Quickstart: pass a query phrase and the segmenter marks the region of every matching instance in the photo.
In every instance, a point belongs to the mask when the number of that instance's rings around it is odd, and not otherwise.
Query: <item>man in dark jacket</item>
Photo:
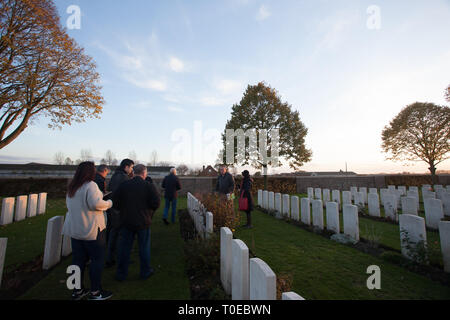
[[[113,200],[114,206],[119,208],[121,226],[118,247],[118,263],[116,277],[117,280],[121,281],[125,280],[128,274],[128,266],[135,235],[137,235],[139,248],[140,260],[140,275],[141,279],[146,279],[151,276],[154,272],[150,265],[150,230],[153,214],[160,204],[160,196],[154,184],[145,181],[147,174],[147,168],[140,164],[135,166],[134,171],[135,175],[134,178],[121,184],[113,196]]]
[[[230,194],[231,195],[234,191],[235,184],[233,176],[228,172],[227,171],[227,167],[225,166],[221,166],[220,169],[220,174],[217,179],[216,188],[216,190],[219,194],[226,195]]]
[[[106,234],[107,244],[106,267],[110,267],[115,264],[117,241],[119,235],[120,225],[120,221],[119,210],[113,207],[107,211],[107,229]],[[122,183],[129,180],[131,175],[133,171],[134,163],[131,159],[124,159],[116,170],[109,183],[108,190],[112,192],[112,197]]]
[[[99,165],[97,168],[96,175],[94,181],[98,186],[100,190],[104,195],[106,192],[106,178],[110,171],[108,167],[105,165]]]
[[[172,208],[171,223],[175,223],[176,210],[177,202],[177,191],[181,189],[181,185],[179,180],[176,174],[176,170],[177,169],[173,168],[170,170],[170,174],[165,177],[162,183],[162,188],[164,189],[165,205],[163,217],[163,220],[166,225],[170,223],[167,221],[169,208],[172,202]]]

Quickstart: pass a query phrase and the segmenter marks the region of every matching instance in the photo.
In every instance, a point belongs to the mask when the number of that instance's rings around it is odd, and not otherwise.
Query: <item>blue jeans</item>
[[[176,210],[177,204],[177,198],[171,198],[173,199],[165,198],[165,205],[164,209],[163,218],[166,219],[168,218],[168,213],[171,202],[172,204],[172,211],[171,222],[174,223],[175,223]]]
[[[81,271],[81,284],[83,289],[84,270],[89,259],[91,260],[89,267],[89,273],[91,284],[91,291],[94,292],[102,289],[101,284],[101,276],[103,268],[106,242],[105,239],[105,230],[98,233],[96,240],[78,240],[71,237],[72,255],[72,264],[78,266]]]
[[[122,281],[126,279],[128,274],[128,269],[130,258],[131,251],[132,249],[135,236],[137,234],[139,248],[140,262],[140,277],[144,279],[149,277],[153,271],[150,265],[150,256],[151,247],[150,249],[151,242],[150,237],[151,235],[150,228],[148,228],[136,231],[131,231],[125,227],[120,228],[120,234],[118,244],[118,261],[117,268],[116,279]]]

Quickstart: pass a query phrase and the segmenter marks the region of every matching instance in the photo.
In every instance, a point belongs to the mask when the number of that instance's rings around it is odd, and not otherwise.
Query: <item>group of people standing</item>
[[[72,300],[79,300],[86,296],[91,300],[105,300],[111,297],[112,293],[103,289],[101,283],[101,276],[104,267],[111,267],[117,264],[115,279],[122,282],[127,278],[131,252],[136,236],[138,241],[140,264],[140,278],[146,280],[155,272],[150,263],[151,241],[151,232],[150,228],[154,214],[160,205],[160,195],[152,180],[148,175],[147,166],[140,164],[135,165],[131,159],[124,159],[112,176],[107,187],[106,178],[109,173],[109,168],[105,165],[101,165],[96,169],[94,162],[84,162],[79,165],[68,187],[66,202],[68,210],[63,228],[63,234],[71,238],[72,252],[72,264],[78,266],[81,272],[81,288],[74,289],[72,293]],[[176,169],[172,168],[169,175],[164,178],[161,186],[164,190],[165,204],[163,216],[163,220],[166,225],[170,224],[168,220],[169,210],[171,205],[171,222],[175,223],[178,192],[181,188],[181,184],[176,174]],[[220,168],[220,174],[217,180],[216,191],[231,200],[234,193],[235,185],[232,175],[227,172],[227,168],[224,166]],[[253,201],[251,193],[252,183],[249,173],[246,169],[243,173],[243,180],[240,186],[240,196],[248,199],[247,222],[246,227],[251,228],[251,212],[253,208]],[[84,271],[87,264],[89,264],[90,290],[86,290],[83,285]]]

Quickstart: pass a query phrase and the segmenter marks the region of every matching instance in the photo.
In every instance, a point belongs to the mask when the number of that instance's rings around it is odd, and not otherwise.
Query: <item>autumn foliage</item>
[[[196,197],[205,207],[209,212],[213,213],[214,232],[219,231],[221,227],[227,227],[234,231],[239,226],[240,220],[240,212],[234,208],[234,202],[227,200],[225,196],[215,193],[209,193],[205,194],[196,195]]]
[[[73,39],[68,36],[65,29],[61,26],[56,8],[51,0],[0,0],[0,149],[6,146],[19,136],[31,122],[40,116],[49,117],[49,128],[59,128],[64,125],[69,125],[73,122],[83,122],[87,118],[98,118],[102,111],[103,99],[100,93],[99,78],[95,63]]]

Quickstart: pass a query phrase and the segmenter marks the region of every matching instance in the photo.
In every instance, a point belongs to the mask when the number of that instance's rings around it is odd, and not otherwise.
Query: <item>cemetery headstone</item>
[[[299,203],[299,199],[298,196],[292,196],[291,199],[291,218],[296,221],[299,221],[300,219]]]
[[[26,196],[18,196],[16,199],[16,207],[14,220],[17,221],[21,221],[25,219],[26,217],[27,208],[27,204],[28,196],[24,195]]]
[[[37,205],[38,195],[36,194],[30,194],[28,197],[28,204],[27,213],[27,217],[32,217],[36,216],[37,210]]]
[[[419,256],[421,248],[426,248],[426,244],[427,240],[426,235],[425,220],[421,217],[415,215],[405,214],[401,214],[399,217],[400,234],[401,246],[402,255],[412,260],[418,261],[421,257]]]
[[[426,226],[433,229],[438,229],[439,227],[439,223],[444,217],[443,208],[441,200],[437,199],[427,198],[424,202],[425,216]]]
[[[415,197],[411,197],[407,196],[408,197],[403,197],[401,198],[402,208],[402,214],[418,215],[418,209],[416,199]]]
[[[232,287],[232,300],[248,300],[250,297],[249,289],[250,291],[249,278],[249,251],[247,247],[244,242],[238,239],[233,239],[232,242]]]
[[[359,228],[358,209],[356,205],[344,205],[343,210],[343,211],[344,233],[353,239],[357,241],[359,241]]]
[[[59,263],[61,258],[62,250],[62,230],[64,222],[64,216],[56,216],[48,220],[47,227],[45,245],[43,263],[43,269],[47,270]]]
[[[327,228],[327,230],[333,231],[335,233],[340,233],[340,226],[339,211],[338,204],[335,202],[327,202],[326,205]]]
[[[285,292],[283,293],[282,294],[282,300],[306,300],[295,292]]]
[[[282,197],[283,201],[282,212],[283,216],[284,216],[289,218],[290,212],[290,196],[288,194],[284,194]]]
[[[311,225],[310,203],[310,199],[308,198],[301,198],[301,219],[302,223],[309,225]]]
[[[445,272],[450,273],[450,221],[440,221],[439,224],[439,229],[440,241],[442,256],[443,256],[444,270]]]
[[[250,300],[276,300],[276,275],[266,263],[262,260],[258,258],[251,258],[250,261]]]
[[[312,203],[312,218],[313,226],[322,230],[324,229],[324,225],[323,208],[322,201],[320,200],[313,200]]]
[[[3,198],[2,202],[2,206],[0,220],[0,225],[7,225],[13,223],[14,207],[15,198],[10,197],[8,198]]]
[[[220,255],[220,261],[221,267],[220,272],[222,285],[224,289],[227,294],[231,294],[231,259],[232,261],[231,253],[232,255],[231,249],[232,239],[233,235],[231,231],[228,227],[222,227],[221,229],[220,244],[221,242]]]
[[[380,209],[379,198],[377,193],[369,193],[368,196],[368,212],[370,216],[379,217],[380,217]]]
[[[5,259],[7,246],[7,238],[0,238],[0,286],[1,288],[3,272]]]
[[[38,198],[37,213],[38,215],[43,214],[45,214],[46,210],[47,193],[39,193]]]

